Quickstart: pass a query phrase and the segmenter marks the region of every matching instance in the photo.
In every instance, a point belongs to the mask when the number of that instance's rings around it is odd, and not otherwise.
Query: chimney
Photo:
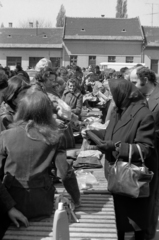
[[[9,28],[12,28],[13,27],[13,23],[9,22],[9,25],[8,23]]]
[[[33,22],[29,22],[29,27],[32,28],[33,28]]]
[[[104,16],[106,15],[101,15],[102,18],[106,17]]]

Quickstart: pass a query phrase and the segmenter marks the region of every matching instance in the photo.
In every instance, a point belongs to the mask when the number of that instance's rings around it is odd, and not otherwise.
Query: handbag
[[[133,145],[129,144],[129,161],[127,162],[122,161],[117,159],[115,163],[113,165],[109,165],[108,178],[108,190],[113,194],[123,195],[128,196],[132,198],[138,198],[149,197],[150,193],[149,184],[151,182],[154,173],[148,169],[145,165],[143,156],[139,145],[137,143],[136,146],[137,146],[142,164],[141,166],[137,166],[131,163],[132,155],[132,146]]]

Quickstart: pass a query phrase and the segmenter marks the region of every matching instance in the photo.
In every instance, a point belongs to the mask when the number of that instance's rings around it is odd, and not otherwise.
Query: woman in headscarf
[[[115,105],[110,118],[110,122],[105,133],[104,139],[104,143],[99,145],[98,148],[105,153],[106,158],[104,168],[106,177],[108,172],[108,163],[113,164],[118,159],[122,159],[120,160],[128,162],[129,144],[132,144],[132,162],[136,164],[140,164],[140,156],[136,144],[140,146],[145,161],[145,165],[149,168],[149,170],[154,172],[153,178],[150,184],[150,196],[146,198],[136,198],[136,199],[124,196],[114,195],[114,199],[118,236],[118,240],[123,240],[125,232],[134,231],[135,233],[135,240],[144,240],[144,230],[148,227],[154,198],[154,191],[156,184],[156,177],[157,162],[156,153],[154,147],[154,120],[152,115],[148,108],[143,96],[137,88],[129,81],[122,79],[111,79],[109,82],[110,89]],[[117,147],[115,143],[120,142]]]

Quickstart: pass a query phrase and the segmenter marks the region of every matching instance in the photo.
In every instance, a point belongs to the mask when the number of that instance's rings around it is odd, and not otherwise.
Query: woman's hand
[[[56,120],[57,126],[61,128],[65,128],[65,124],[63,120],[57,119]]]
[[[104,141],[99,145],[96,146],[100,149],[99,150],[106,152],[104,151],[115,151],[115,145],[112,141],[108,140],[109,141]]]
[[[24,224],[27,228],[29,225],[28,219],[19,211],[15,208],[13,208],[15,207],[11,208],[8,212],[9,217],[16,226],[17,227],[19,227],[20,226],[18,221],[22,221],[20,222],[24,223]]]

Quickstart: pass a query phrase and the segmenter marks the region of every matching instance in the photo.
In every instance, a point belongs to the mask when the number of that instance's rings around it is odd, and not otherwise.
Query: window
[[[96,63],[96,56],[89,56],[89,61],[88,65],[90,65],[94,67],[95,67]]]
[[[108,62],[116,62],[116,57],[114,56],[108,56]]]
[[[151,59],[151,70],[152,70],[156,73],[158,74],[158,66],[159,60],[153,59]]]
[[[7,57],[7,66],[12,66],[21,65],[21,57]]]
[[[11,23],[9,23],[9,28],[12,28],[13,24]]]
[[[29,27],[32,28],[33,28],[33,22],[29,22]]]
[[[127,56],[126,59],[126,63],[133,63],[133,57],[131,56]]]
[[[50,58],[51,62],[52,62],[52,66],[54,70],[58,70],[56,69],[60,67],[60,58],[58,57],[56,58]]]
[[[77,56],[70,56],[70,65],[77,65]]]
[[[42,57],[29,57],[29,68],[34,68],[40,59],[44,58]]]

